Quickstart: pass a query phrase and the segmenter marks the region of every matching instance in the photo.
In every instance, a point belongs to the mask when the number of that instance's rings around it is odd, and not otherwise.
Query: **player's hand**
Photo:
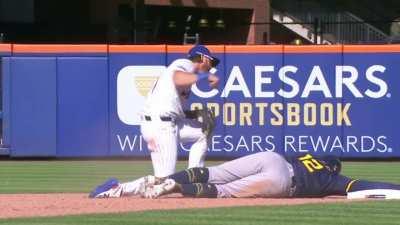
[[[209,84],[211,88],[216,88],[218,85],[219,79],[216,75],[212,74],[210,74],[208,78]]]

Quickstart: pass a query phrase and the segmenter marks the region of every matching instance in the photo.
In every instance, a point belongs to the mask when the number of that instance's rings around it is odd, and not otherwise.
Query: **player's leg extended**
[[[126,196],[143,195],[145,191],[146,185],[150,185],[155,183],[156,181],[154,176],[145,176],[147,177],[142,177],[132,181],[123,183],[120,183],[117,179],[113,178],[109,179],[102,184],[96,187],[89,195],[90,198],[116,198]]]
[[[217,184],[216,186],[218,193],[218,197],[289,197],[291,193],[292,179],[293,173],[287,161],[281,156],[275,153],[263,153],[261,154],[254,154],[257,158],[249,158],[242,161],[239,159],[237,167],[234,167],[236,163],[234,164],[223,165],[223,170],[218,171],[218,167],[214,168],[210,168],[210,182],[218,180],[223,181],[225,176],[232,177],[239,177],[241,178],[224,184]],[[242,163],[252,163],[255,165],[253,170],[246,170],[241,171],[241,168],[252,167]]]
[[[287,174],[264,173],[259,173],[226,184],[222,184],[216,185],[217,193],[217,197],[224,198],[237,197],[235,198],[256,197],[290,197],[290,192],[291,180]]]
[[[178,172],[170,176],[164,190],[162,187],[151,194],[154,197],[174,192],[182,193],[184,196],[195,197],[255,197],[259,196],[266,197],[276,197],[289,196],[290,190],[292,173],[289,169],[288,164],[283,157],[275,153],[259,153],[244,157],[223,164],[219,166],[208,168],[193,168]]]
[[[150,175],[143,177],[142,177],[135,180],[123,183],[118,184],[121,188],[121,197],[143,195],[145,191],[146,187],[153,185],[157,183],[157,179],[155,176]]]
[[[264,152],[250,155],[226,162],[217,166],[207,168],[201,167],[196,167],[184,170],[171,175],[168,178],[174,179],[177,183],[183,184],[196,183],[207,183],[222,184],[227,183],[249,176],[253,175],[260,172],[266,172],[270,170],[271,167],[273,171],[277,164],[286,164],[286,160],[281,156],[276,153]]]
[[[222,184],[227,183],[253,175],[259,173],[263,173],[267,172],[280,170],[279,168],[286,171],[288,163],[286,161],[282,156],[274,152],[260,152],[243,157],[230,161],[224,163],[220,165],[211,167],[209,169],[209,183]]]
[[[151,156],[154,172],[155,177],[165,177],[175,172],[175,168],[177,159],[177,150],[178,138],[177,127],[175,123],[170,121],[150,121],[148,122],[144,122],[141,126],[141,131],[144,138],[147,143],[148,148]]]
[[[189,119],[184,119],[178,123],[179,135],[179,141],[183,143],[193,143],[190,149],[189,155],[188,168],[199,167],[204,167],[204,163],[208,145],[208,141],[205,135],[202,130],[201,125],[198,121]]]
[[[146,197],[151,198],[156,198],[163,195],[173,193],[180,193],[185,197],[208,198],[227,198],[234,197],[238,198],[251,197],[288,197],[290,192],[290,179],[286,179],[285,173],[278,177],[276,174],[263,173],[259,173],[229,183],[223,184],[199,183],[180,184],[175,182],[173,179],[168,179],[162,184],[149,192]]]
[[[172,179],[166,179],[161,184],[153,186],[145,191],[144,196],[146,198],[157,198],[164,195],[174,193],[181,193],[184,197],[210,198],[214,198],[218,197],[218,192],[215,184],[202,183],[180,184],[176,182]]]

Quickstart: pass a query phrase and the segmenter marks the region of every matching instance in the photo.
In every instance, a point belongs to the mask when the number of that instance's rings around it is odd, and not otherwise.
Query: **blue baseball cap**
[[[211,55],[211,53],[209,49],[203,45],[196,45],[190,49],[188,53],[188,58],[194,57],[197,55],[201,55],[210,59],[212,64],[212,67],[216,67],[219,63],[221,61],[217,58]]]

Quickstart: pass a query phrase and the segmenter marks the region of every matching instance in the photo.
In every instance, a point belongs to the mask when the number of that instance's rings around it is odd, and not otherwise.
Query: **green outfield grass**
[[[9,193],[66,193],[89,192],[92,188],[110,177],[115,177],[123,181],[128,181],[145,175],[152,174],[152,168],[151,161],[143,160],[128,160],[98,161],[88,160],[90,161],[59,161],[55,160],[49,161],[23,161],[14,160],[10,161],[0,161],[0,194]],[[179,162],[176,168],[183,169],[187,164],[187,162]],[[218,162],[211,162],[209,165],[214,164]]]
[[[0,219],[0,224],[15,225],[29,224],[46,225],[70,225],[74,224],[97,225],[115,224],[119,225],[150,224],[166,224],[170,225],[179,224],[211,224],[215,225],[222,224],[294,224],[298,225],[305,224],[341,225],[348,224],[400,224],[400,201],[376,201],[372,202],[330,204],[316,205],[284,206],[246,207],[223,208],[215,209],[155,211],[119,214],[90,215],[41,218],[15,219]],[[0,194],[11,193],[43,193],[66,192],[87,192],[108,177],[114,176],[124,181],[133,179],[152,172],[150,161],[125,161],[0,161]],[[343,173],[352,177],[374,180],[400,183],[400,162],[344,162]],[[179,162],[178,169],[186,167],[186,162]],[[207,165],[213,165],[220,162],[211,162]]]
[[[235,207],[229,208],[207,209],[174,210],[166,211],[151,211],[135,213],[87,215],[59,217],[18,219],[0,220],[0,224],[9,225],[71,225],[75,224],[84,225],[137,225],[135,224],[158,225],[223,225],[284,225],[288,224],[303,225],[315,225],[319,224],[326,225],[400,225],[400,201],[375,201],[371,202],[331,204],[314,205],[316,204],[294,206],[284,206],[274,207],[270,206],[260,207]]]
[[[127,161],[34,161],[13,161],[0,161],[0,194],[5,193],[38,193],[75,192],[88,192],[95,186],[110,177],[115,177],[123,181],[132,180],[141,176],[152,173],[151,161],[137,161],[133,160]],[[372,180],[393,182],[400,183],[400,162],[345,162],[343,168],[343,173],[351,177],[368,179]],[[186,162],[178,162],[178,169],[182,169],[186,166]],[[214,165],[221,162],[209,162],[208,165]]]

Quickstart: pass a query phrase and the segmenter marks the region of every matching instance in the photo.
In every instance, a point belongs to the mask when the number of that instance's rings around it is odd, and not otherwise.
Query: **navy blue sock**
[[[217,189],[215,185],[216,184],[200,183],[194,183],[192,184],[182,184],[181,187],[181,193],[186,197],[209,198],[217,198]]]
[[[209,172],[208,168],[203,168],[199,167],[197,168],[193,168],[184,170],[176,173],[169,176],[169,178],[180,184],[202,183],[207,183],[209,178]]]
[[[400,185],[396,184],[380,182],[374,182],[363,180],[356,180],[349,188],[348,192],[359,191],[363,190],[376,189],[387,189],[400,190]]]

